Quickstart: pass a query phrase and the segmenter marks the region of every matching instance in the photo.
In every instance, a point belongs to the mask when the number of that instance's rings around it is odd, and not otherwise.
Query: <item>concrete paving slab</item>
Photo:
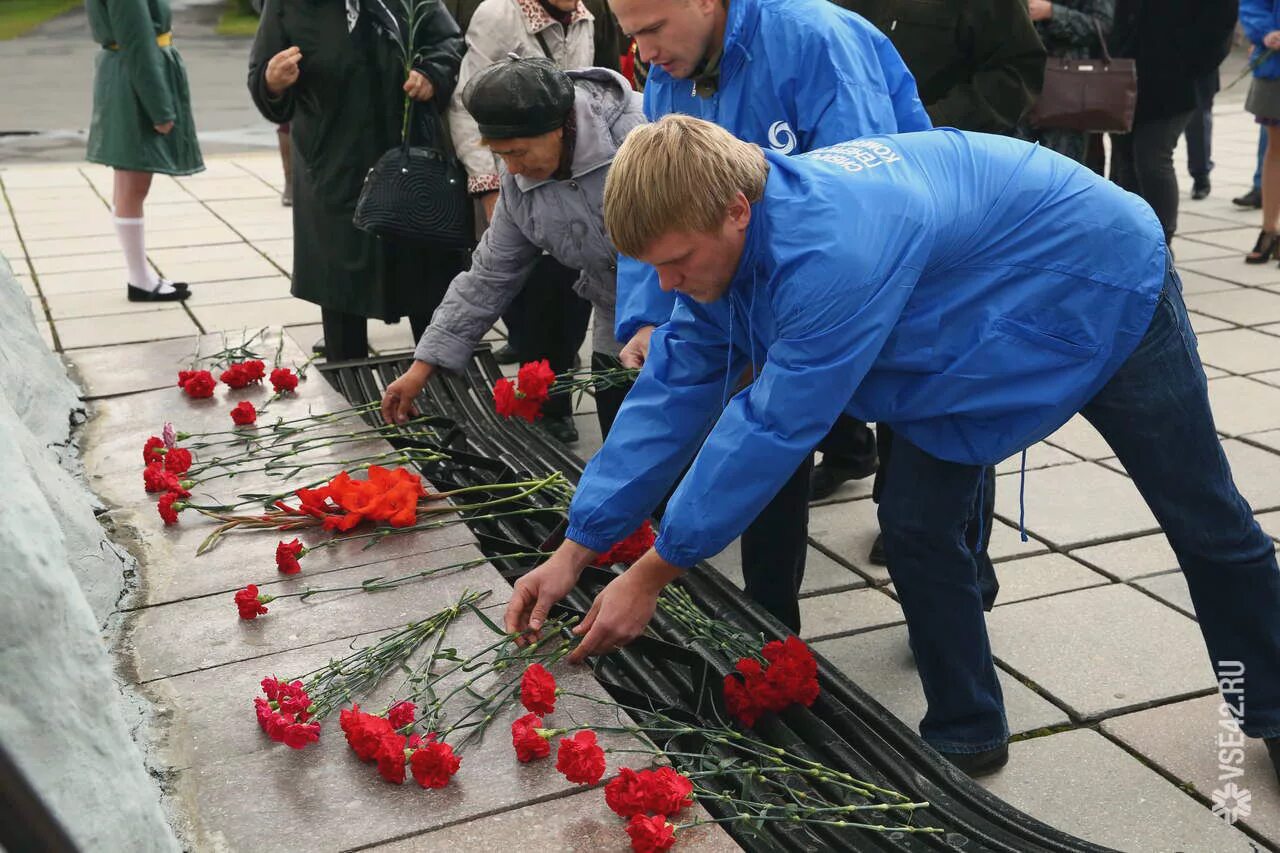
[[[1241,435],[1273,429],[1276,423],[1274,412],[1280,412],[1280,388],[1243,377],[1229,377],[1209,381],[1209,394],[1216,427],[1220,432],[1230,435]]]
[[[851,636],[820,641],[813,648],[853,680],[857,685],[902,721],[916,729],[928,708],[908,641],[908,631],[906,625],[897,625]],[[1068,715],[1003,670],[997,671],[1005,701],[1006,711],[1011,733],[1020,734],[1068,723]]]
[[[1229,329],[1237,328],[1234,324],[1189,310],[1188,314],[1193,330],[1197,335]]]
[[[1259,833],[1274,845],[1280,846],[1280,786],[1262,741],[1244,738],[1243,747],[1220,698],[1217,694],[1105,720],[1100,727],[1104,733],[1118,740],[1166,773],[1181,781],[1211,805],[1216,799],[1226,805],[1226,783],[1231,782],[1250,793],[1248,808],[1240,808],[1238,824]],[[1231,760],[1224,769],[1220,764],[1220,749],[1226,749],[1225,757]],[[1233,750],[1243,748],[1243,761]],[[1227,743],[1220,747],[1220,738]]]
[[[1096,463],[1082,462],[1077,464],[1044,469],[1027,478],[1025,499],[1026,523],[1029,530],[1047,541],[1063,548],[1120,536],[1130,536],[1158,529],[1158,525],[1131,481],[1126,477]],[[1016,520],[1019,516],[1019,489],[1016,475],[1000,476],[996,494],[996,513],[1007,520]]]
[[[997,575],[1000,585],[996,606],[1005,606],[1019,601],[1107,584],[1112,582],[1103,575],[1064,555],[1055,553],[1048,553],[1036,556],[1002,562],[997,567]]]
[[[1280,507],[1280,450],[1272,452],[1239,439],[1227,439],[1222,441],[1236,485],[1255,511]],[[1115,458],[1100,463],[1114,470],[1123,472],[1123,468]]]
[[[1185,264],[1179,264],[1179,268],[1203,274],[1236,284],[1256,287],[1280,283],[1280,269],[1273,264],[1247,265],[1238,257],[1190,261]]]
[[[1233,256],[1238,254],[1237,250],[1199,241],[1195,235],[1178,235],[1173,242],[1173,247],[1179,263],[1190,261]]]
[[[800,600],[801,636],[807,641],[899,623],[905,620],[899,603],[879,589],[867,588],[807,597]]]
[[[312,303],[290,297],[280,299],[275,299],[238,304],[222,304],[193,307],[193,313],[207,330],[252,328],[260,326],[264,321],[276,325],[299,325],[320,322],[320,307]]]
[[[160,273],[173,280],[186,281],[190,283],[232,280],[280,275],[281,270],[267,259],[259,255],[235,260],[227,260],[197,261],[178,264],[160,263],[155,264]]]
[[[632,849],[625,828],[626,822],[609,810],[602,795],[596,792],[588,792],[526,806],[369,849],[369,853],[425,853],[443,850],[499,850],[509,845],[512,838],[520,838],[521,853],[623,853]],[[742,850],[724,830],[712,825],[697,825],[677,832],[679,848],[714,853]],[[699,807],[680,812],[677,823],[691,822],[711,817]]]
[[[171,307],[155,311],[119,315],[106,322],[94,317],[69,318],[55,322],[64,350],[189,336],[200,332],[187,311],[181,307]]]
[[[185,304],[195,312],[199,312],[202,306],[252,303],[289,298],[291,283],[287,276],[278,276],[227,281],[198,283],[190,287],[191,295]]]
[[[1067,451],[1083,459],[1101,459],[1114,456],[1114,452],[1097,431],[1082,415],[1077,414],[1045,440],[1049,444]]]
[[[1027,449],[1026,470],[1030,471],[1065,464],[1070,464],[1080,461],[1080,457],[1041,441]],[[1019,472],[1022,468],[1022,459],[1021,454],[1017,454],[1004,460],[996,466],[996,474],[1001,474]]]
[[[49,256],[32,259],[32,265],[37,276],[56,273],[79,272],[92,272],[118,268],[121,264],[122,255],[118,249],[85,254]]]
[[[97,271],[50,274],[38,276],[39,289],[45,296],[92,291],[110,291],[125,295],[129,275],[123,266],[122,257],[119,268]]]
[[[267,605],[270,612],[253,620],[239,619],[232,595],[224,594],[184,600],[142,609],[132,621],[128,637],[138,662],[138,677],[145,681],[219,666],[356,634],[401,626],[440,609],[466,591],[492,590],[495,602],[504,600],[511,589],[492,566],[485,564],[468,569],[446,573],[373,594],[358,589],[364,579],[382,574],[364,566],[325,574],[318,585],[328,588],[355,586],[354,590],[316,596],[305,601],[287,597]],[[467,546],[416,556],[402,574],[446,566],[482,556],[478,550]],[[316,585],[307,580],[305,574],[259,586],[260,591],[274,595],[302,592]],[[271,577],[262,569],[245,571],[238,567],[245,584]],[[173,555],[192,554],[190,548]]]
[[[1203,274],[1187,268],[1180,264],[1178,268],[1179,276],[1182,281],[1184,296],[1197,293],[1226,292],[1236,290],[1240,286],[1228,281]]]
[[[1163,601],[1191,618],[1196,618],[1194,608],[1185,577],[1181,571],[1177,571],[1168,573],[1137,579],[1132,584],[1151,593]]]
[[[1267,290],[1249,288],[1226,293],[1190,295],[1184,297],[1188,308],[1203,314],[1243,326],[1252,326],[1280,321],[1280,293],[1274,293]]]
[[[124,287],[119,290],[107,290],[65,294],[51,294],[45,299],[55,323],[71,319],[89,317],[103,317],[117,315],[141,315],[165,310],[172,311],[176,306],[172,303],[129,302]]]
[[[1124,540],[1071,550],[1071,556],[1108,575],[1123,581],[1139,577],[1162,573],[1180,568],[1177,559],[1163,532]]]
[[[860,588],[866,586],[867,581],[844,565],[832,559],[824,553],[811,546],[807,549],[805,573],[800,592],[801,597],[811,595]],[[712,565],[741,589],[744,584],[740,540],[736,540],[723,551],[709,560]]]
[[[1032,682],[1079,719],[1093,719],[1156,702],[1179,698],[1213,687],[1215,682],[1198,626],[1193,620],[1127,586],[1116,584],[997,607],[987,618],[996,657],[1013,671]]]
[[[1280,346],[1267,335],[1251,329],[1233,329],[1198,334],[1199,353],[1204,364],[1214,366],[1236,374],[1249,374],[1263,371],[1280,369]],[[1275,300],[1280,304],[1280,295]]]
[[[1252,250],[1257,239],[1258,228],[1238,227],[1219,230],[1212,230],[1206,231],[1196,230],[1192,235],[1195,240],[1207,244],[1233,250],[1235,254],[1233,256],[1237,263],[1242,264],[1242,256]],[[1183,259],[1179,252],[1178,259],[1180,266]],[[1179,222],[1179,231],[1184,232]],[[1198,217],[1195,222],[1202,222]]]
[[[1057,828],[1106,847],[1128,851],[1205,851],[1246,853],[1255,849],[1246,835],[1218,820],[1204,807],[1098,733],[1082,729],[1013,743],[1008,767],[978,781],[992,793]]]

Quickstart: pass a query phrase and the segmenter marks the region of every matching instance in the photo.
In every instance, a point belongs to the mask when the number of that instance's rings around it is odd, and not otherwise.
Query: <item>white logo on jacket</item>
[[[789,154],[795,149],[797,142],[797,137],[786,121],[780,120],[773,123],[769,128],[768,137],[770,148],[782,154]]]

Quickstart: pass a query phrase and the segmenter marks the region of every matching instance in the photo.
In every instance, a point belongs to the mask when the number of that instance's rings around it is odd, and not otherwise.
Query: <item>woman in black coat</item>
[[[327,357],[333,361],[367,356],[367,318],[394,322],[408,315],[416,340],[465,260],[464,253],[378,239],[352,225],[355,204],[366,173],[384,152],[400,143],[405,94],[415,101],[413,133],[444,133],[435,107],[447,105],[456,81],[463,43],[456,25],[439,0],[416,0],[420,22],[409,79],[395,44],[387,34],[386,10],[402,10],[398,0],[383,3],[353,0],[266,0],[249,61],[248,87],[259,110],[270,122],[290,122],[294,159],[294,256],[292,294],[321,306]]]
[[[1112,56],[1136,59],[1138,88],[1134,127],[1130,134],[1113,135],[1112,179],[1126,189],[1141,196],[1152,206],[1163,226],[1168,241],[1176,230],[1179,192],[1172,154],[1197,105],[1197,81],[1216,70],[1226,56],[1228,40],[1236,24],[1239,0],[1117,0],[1114,26],[1109,41]]]

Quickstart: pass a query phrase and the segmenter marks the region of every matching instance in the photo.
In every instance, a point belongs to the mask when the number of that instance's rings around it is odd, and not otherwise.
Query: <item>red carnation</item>
[[[460,767],[460,758],[454,754],[451,746],[442,742],[431,742],[412,753],[410,763],[413,776],[420,786],[427,788],[444,788]]]
[[[640,774],[630,768],[624,767],[619,770],[619,775],[605,785],[604,791],[606,803],[610,809],[623,818],[629,818],[635,815],[644,814],[646,810],[645,786]]]
[[[162,462],[165,454],[161,452],[166,446],[162,438],[155,436],[150,436],[144,444],[143,453],[144,465],[150,465]]]
[[[268,700],[275,702],[280,698],[281,692],[285,687],[285,683],[274,677],[264,677],[260,683],[262,689]]]
[[[268,731],[269,723],[274,713],[268,700],[261,697],[255,697],[254,702],[257,719],[260,726],[264,732]]]
[[[144,469],[144,488],[149,493],[155,493],[169,491],[178,491],[183,490],[177,476],[164,470],[162,462],[153,462]]]
[[[817,663],[807,645],[796,636],[789,636],[783,642],[773,641],[764,646],[762,654],[770,662],[765,674],[767,682],[786,705],[797,703],[810,707],[820,693],[817,678]]]
[[[550,746],[549,739],[538,732],[543,726],[543,720],[535,714],[531,713],[523,716],[512,723],[512,740],[519,761],[523,763],[548,757],[550,753]]]
[[[670,767],[664,766],[655,770],[642,773],[644,806],[647,811],[662,815],[670,816],[692,805],[693,782]]]
[[[377,755],[382,742],[383,735],[393,733],[390,723],[384,718],[362,712],[357,704],[350,709],[343,709],[340,713],[340,724],[349,745],[361,761],[373,760]]]
[[[246,387],[251,381],[240,363],[236,363],[230,365],[227,369],[222,372],[219,377],[222,382],[233,389],[238,389]]]
[[[556,375],[551,369],[547,360],[543,359],[539,361],[526,363],[520,367],[517,376],[517,386],[520,393],[528,399],[543,402],[548,398],[550,388],[555,381]]]
[[[307,744],[319,741],[320,725],[316,723],[304,723],[295,721],[286,726],[281,739],[283,743],[294,749],[303,749]]]
[[[296,389],[299,381],[297,376],[289,368],[276,368],[271,371],[270,378],[271,385],[276,393],[279,394],[287,391],[292,393]]]
[[[399,730],[413,723],[415,719],[416,707],[414,703],[409,701],[401,701],[389,709],[387,717],[393,729]]]
[[[638,560],[654,546],[655,536],[650,520],[645,520],[638,529],[595,559],[594,565],[606,567],[621,563],[629,566]]]
[[[631,839],[632,850],[636,853],[653,853],[671,848],[675,842],[674,828],[663,815],[649,817],[634,815],[625,830]]]
[[[212,396],[216,386],[216,382],[210,372],[206,370],[193,371],[181,386],[186,394],[192,398],[207,398]]]
[[[265,364],[260,360],[247,360],[239,364],[242,374],[251,382],[260,382],[265,376]]]
[[[195,375],[197,371],[182,370],[178,372],[177,385],[180,388],[184,388],[188,381]]]
[[[178,524],[179,518],[178,513],[185,509],[185,504],[179,499],[183,496],[181,491],[174,491],[168,492],[160,498],[157,509],[166,526]]]
[[[301,568],[298,558],[306,554],[306,549],[297,538],[291,542],[279,541],[275,557],[279,572],[285,574],[296,574],[300,572]]]
[[[282,711],[296,715],[304,723],[310,715],[308,710],[313,702],[304,688],[302,682],[296,680],[289,683],[278,682],[277,701]]]
[[[603,775],[606,765],[603,750],[598,746],[595,731],[584,730],[569,738],[562,738],[559,743],[556,767],[569,781],[581,784],[595,785]]]
[[[268,612],[268,608],[264,606],[275,598],[265,593],[260,594],[256,585],[251,584],[235,593],[234,597],[241,619],[253,619]]]
[[[241,401],[230,413],[231,418],[236,426],[253,424],[256,420],[257,412],[252,403],[248,401]]]
[[[386,780],[395,784],[402,784],[405,779],[405,747],[407,738],[394,732],[388,732],[381,735],[375,757],[377,764],[378,773]]]
[[[166,470],[176,475],[182,474],[189,470],[192,464],[193,459],[190,451],[184,448],[179,447],[175,447],[168,450],[164,458],[164,465]]]
[[[503,378],[497,381],[494,386],[493,391],[496,412],[501,416],[508,418],[515,414],[517,402],[515,387],[511,380]]]
[[[534,663],[528,667],[522,677],[520,693],[521,702],[526,709],[534,714],[547,715],[554,713],[557,691],[555,678],[540,663]]]

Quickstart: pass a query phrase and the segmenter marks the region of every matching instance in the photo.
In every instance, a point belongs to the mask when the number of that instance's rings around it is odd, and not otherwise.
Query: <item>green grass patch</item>
[[[25,34],[44,22],[82,5],[82,0],[0,0],[0,40],[10,40]]]
[[[225,36],[253,36],[256,32],[259,20],[248,0],[227,0],[216,26],[217,34]]]

